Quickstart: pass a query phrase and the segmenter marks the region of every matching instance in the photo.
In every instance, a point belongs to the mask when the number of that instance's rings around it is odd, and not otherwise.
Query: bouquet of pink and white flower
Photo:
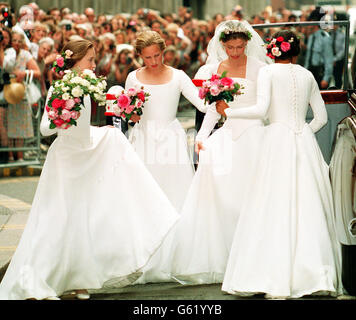
[[[241,90],[245,88],[244,87],[230,78],[226,76],[227,72],[226,71],[220,76],[214,73],[211,78],[203,83],[202,86],[199,90],[199,97],[206,101],[204,102],[210,104],[217,101],[222,100],[229,102],[233,101],[235,96],[243,94]]]
[[[101,106],[106,105],[106,95],[105,90],[107,85],[104,77],[97,77],[92,70],[85,70],[80,74],[73,70],[65,70],[63,78],[54,82],[53,87],[53,91],[45,107],[50,121],[50,129],[67,129],[73,125],[77,125],[77,120],[80,116],[80,111],[84,105],[84,96],[88,95]]]
[[[114,102],[113,110],[116,116],[120,117],[123,119],[130,120],[133,114],[140,116],[143,114],[143,110],[144,104],[147,100],[150,94],[144,91],[144,87],[140,88],[131,88],[124,90],[116,96],[116,100]]]

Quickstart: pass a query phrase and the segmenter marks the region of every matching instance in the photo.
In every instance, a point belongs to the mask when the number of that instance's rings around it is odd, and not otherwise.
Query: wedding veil
[[[246,56],[254,57],[263,62],[268,64],[272,63],[272,60],[266,56],[266,50],[263,45],[265,44],[259,35],[252,27],[248,22],[245,21],[231,20],[221,22],[216,28],[214,36],[210,41],[207,48],[208,57],[206,63],[207,64],[215,64],[227,59],[228,57],[222,44],[220,40],[219,40],[221,33],[227,30],[249,31],[252,37],[248,42],[245,51]]]

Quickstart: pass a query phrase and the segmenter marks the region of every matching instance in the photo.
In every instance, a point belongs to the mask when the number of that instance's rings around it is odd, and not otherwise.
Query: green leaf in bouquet
[[[227,73],[226,69],[222,74],[220,78],[221,79],[225,78],[227,74]]]
[[[51,121],[49,128],[51,129],[55,129],[56,127],[56,125],[52,122]]]

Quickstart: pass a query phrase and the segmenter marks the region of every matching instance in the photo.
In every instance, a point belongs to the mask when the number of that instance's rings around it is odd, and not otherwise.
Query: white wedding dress
[[[198,90],[194,85],[191,80],[183,71],[172,68],[172,78],[168,83],[159,85],[149,85],[141,83],[136,76],[137,70],[129,74],[126,83],[126,89],[133,87],[144,87],[144,90],[150,93],[148,100],[144,105],[143,114],[139,123],[135,125],[130,135],[130,140],[149,170],[179,213],[194,175],[194,170],[192,158],[189,154],[186,133],[176,116],[179,100],[181,93],[201,111],[205,112],[207,108],[199,97]],[[156,282],[167,282],[172,281],[170,273],[166,271],[171,269],[171,262],[170,257],[173,237],[173,233],[169,233],[163,244],[143,270],[143,275],[133,284],[140,284]]]
[[[239,215],[241,202],[245,199],[248,186],[252,181],[256,163],[258,159],[264,124],[261,119],[237,119],[228,117],[223,126],[217,130],[208,138],[220,116],[213,105],[208,108],[208,110],[196,139],[203,142],[204,149],[199,152],[199,165],[182,210],[182,217],[174,228],[175,235],[171,257],[172,263],[171,275],[178,281],[184,284],[222,283],[229,254]],[[246,78],[232,78],[244,86],[243,94],[237,97],[229,105],[232,110],[250,106],[256,104],[256,82],[259,69],[266,64],[248,55],[246,67]],[[195,77],[206,79],[217,72],[219,64],[204,65]]]
[[[327,112],[316,82],[312,74],[301,66],[293,64],[273,64],[261,69],[258,80],[256,106],[237,110],[230,110],[229,116],[248,119],[260,118],[268,114],[270,125],[265,127],[262,147],[256,155],[258,161],[253,163],[254,173],[253,182],[245,194],[223,282],[222,290],[231,294],[242,294],[265,293],[273,296],[297,298],[305,295],[323,293],[337,294],[341,292],[340,269],[340,247],[337,240],[332,195],[328,166],[324,160],[314,134],[327,122]],[[309,125],[305,119],[309,103],[315,116]],[[261,138],[260,132],[256,132],[255,140]]]
[[[19,244],[0,286],[0,299],[25,299],[29,298],[42,299],[53,296],[59,296],[68,290],[81,289],[98,289],[104,287],[119,287],[130,284],[141,275],[141,270],[160,246],[164,239],[179,217],[176,211],[143,164],[124,135],[117,129],[105,127],[99,128],[90,126],[91,105],[89,96],[85,96],[81,114],[76,127],[58,131],[58,136],[49,149],[26,226]],[[42,135],[51,135],[58,129],[50,130],[46,112],[42,117],[41,128]],[[51,87],[48,97],[53,92]]]
[[[172,72],[172,77],[170,81],[164,84],[156,85],[145,84],[140,82],[137,78],[136,74],[138,70],[133,71],[128,75],[125,86],[126,89],[133,87],[143,87],[150,95],[147,102],[144,104],[143,113],[139,122],[135,125],[130,134],[130,139],[136,151],[144,162],[151,173],[179,213],[181,209],[194,174],[194,169],[192,158],[189,154],[186,133],[176,116],[181,93],[194,105],[202,112],[206,112],[207,108],[202,100],[198,97],[198,90],[194,85],[189,77],[181,70],[171,68]]]

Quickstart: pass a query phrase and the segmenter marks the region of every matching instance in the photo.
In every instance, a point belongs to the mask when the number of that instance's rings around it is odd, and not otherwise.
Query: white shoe
[[[59,297],[55,296],[51,296],[44,299],[45,300],[61,300]]]
[[[90,298],[90,294],[88,293],[78,293],[76,296],[77,299],[82,300],[89,300]]]

